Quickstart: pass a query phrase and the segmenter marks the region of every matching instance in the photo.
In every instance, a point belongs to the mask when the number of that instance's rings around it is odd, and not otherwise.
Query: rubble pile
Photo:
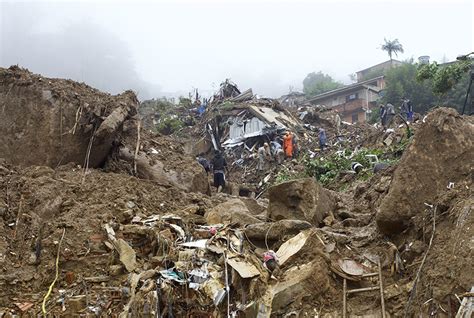
[[[473,274],[472,267],[472,155],[473,119],[447,109],[436,109],[407,128],[403,122],[385,130],[363,124],[335,126],[331,110],[282,109],[278,101],[256,98],[250,90],[243,92],[227,80],[193,126],[179,133],[188,133],[187,139],[153,134],[142,127],[131,95],[110,96],[71,81],[47,79],[20,69],[12,68],[0,71],[0,100],[9,116],[18,116],[14,108],[37,111],[25,125],[10,125],[15,117],[1,117],[0,126],[5,132],[0,171],[0,317],[29,316],[202,317],[341,317],[344,310],[350,316],[382,317],[454,315],[470,309],[466,304],[472,298]],[[42,135],[46,142],[37,148],[51,155],[32,161],[23,157],[15,138],[24,138],[27,144],[43,117],[52,136],[63,128],[63,140],[71,146],[71,153],[82,146],[72,147],[72,140],[89,147],[89,151],[66,154],[58,163],[58,148],[49,148],[49,135]],[[255,149],[270,138],[281,136],[286,130],[292,130],[298,138],[299,156],[256,172]],[[210,189],[209,177],[194,155],[210,155],[214,149],[224,149],[230,165],[228,193],[216,193]],[[275,181],[285,170],[291,178],[306,171],[305,159],[328,163],[329,171],[313,170],[332,178],[331,190],[311,177]],[[103,123],[108,142],[97,146],[87,124],[101,128]],[[329,144],[325,151],[318,150],[317,128],[324,127],[328,134]],[[107,147],[101,159],[85,168],[82,159]],[[363,170],[350,168],[350,162],[357,159],[364,164]],[[45,102],[42,91],[49,89],[56,100]],[[377,149],[378,155],[362,152],[363,147]],[[74,126],[71,116],[79,120],[74,134],[69,129]],[[85,108],[86,102],[99,108]]]
[[[2,116],[0,124],[0,151],[5,158],[16,165],[45,165],[53,167],[69,162],[73,162],[95,168],[103,165],[112,148],[113,144],[122,132],[122,127],[137,113],[138,101],[133,92],[127,91],[122,94],[115,96],[103,93],[84,84],[68,80],[46,78],[15,66],[8,69],[0,68],[0,101]],[[35,155],[31,156],[33,150]]]

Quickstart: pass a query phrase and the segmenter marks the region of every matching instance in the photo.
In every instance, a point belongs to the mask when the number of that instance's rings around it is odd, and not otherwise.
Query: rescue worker
[[[389,127],[392,121],[394,116],[395,116],[395,110],[394,105],[390,104],[392,103],[387,103],[386,108],[386,113],[385,126],[383,127],[387,128]]]
[[[225,158],[224,158],[219,150],[215,150],[215,156],[212,161],[212,167],[214,175],[214,185],[216,188],[218,193],[222,191],[222,190],[225,186],[225,175],[224,170],[228,171],[227,170],[227,164]]]
[[[404,115],[404,118],[409,122],[411,122],[413,118],[413,107],[411,102],[408,98],[404,97],[401,99],[402,103],[401,107],[401,111]]]
[[[327,145],[327,137],[324,129],[322,128],[320,128],[319,131],[319,144],[321,151],[324,151],[324,149]]]
[[[257,152],[258,154],[258,161],[257,170],[259,171],[263,171],[265,167],[265,163],[266,161],[271,159],[271,155],[270,150],[268,143],[264,143],[264,145],[260,147],[259,147]]]
[[[383,127],[385,128],[386,124],[386,106],[382,104],[380,106],[380,118],[382,126]]]
[[[339,114],[338,110],[334,111],[336,112],[334,119],[336,128],[336,133],[339,137],[340,133],[341,119],[341,118]]]
[[[285,154],[287,158],[292,158],[293,156],[293,137],[291,133],[292,132],[287,131],[283,140],[283,146]]]
[[[278,141],[272,141],[271,144],[271,148],[274,158],[276,158],[278,164],[280,164],[283,162],[284,158],[284,152],[281,145]]]

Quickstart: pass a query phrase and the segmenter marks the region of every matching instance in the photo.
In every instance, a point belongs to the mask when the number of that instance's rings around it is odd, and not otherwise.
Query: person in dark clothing
[[[412,103],[408,98],[404,97],[401,100],[402,103],[401,107],[401,111],[404,115],[405,119],[409,122],[411,122],[413,118],[413,108]]]
[[[395,115],[396,114],[395,111],[394,105],[390,104],[392,103],[387,103],[385,107],[386,107],[386,117],[385,124],[384,128],[389,128],[392,122],[393,118]]]
[[[386,106],[382,104],[380,106],[380,117],[382,126],[385,128],[386,124],[386,114],[387,114],[386,110]]]
[[[209,161],[205,158],[204,158],[202,154],[196,158],[199,164],[201,164],[204,169],[205,169],[207,175],[210,171],[210,165]]]
[[[223,171],[227,170],[227,164],[225,158],[224,158],[219,150],[215,150],[215,156],[212,161],[212,167],[214,175],[214,186],[216,187],[217,191],[217,192],[221,192],[222,190],[225,186],[225,172]]]

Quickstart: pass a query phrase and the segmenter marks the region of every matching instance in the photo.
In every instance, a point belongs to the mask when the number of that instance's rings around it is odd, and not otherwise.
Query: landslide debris
[[[95,168],[103,165],[119,136],[122,130],[123,124],[130,120],[137,113],[138,101],[136,96],[131,90],[115,96],[101,92],[83,83],[78,83],[70,80],[46,78],[15,66],[8,69],[0,68],[0,100],[2,120],[0,122],[0,152],[5,159],[16,165],[44,165],[52,167],[71,162]]]
[[[251,156],[239,168],[233,167],[229,176],[237,191],[209,195],[209,178],[191,155],[187,140],[149,133],[131,111],[119,125],[109,124],[125,114],[116,99],[107,111],[95,119],[99,126],[106,123],[100,135],[113,137],[112,145],[101,163],[88,169],[78,165],[87,153],[79,153],[60,163],[43,159],[35,162],[9,150],[1,153],[0,174],[0,317],[42,315],[41,305],[55,276],[57,258],[59,276],[45,305],[49,316],[190,317],[341,317],[344,279],[349,289],[370,288],[377,285],[377,280],[363,276],[381,271],[386,314],[392,317],[413,316],[455,315],[460,307],[459,302],[473,286],[472,243],[474,224],[472,213],[472,156],[472,118],[444,109],[434,110],[422,121],[409,125],[415,137],[407,139],[404,125],[387,132],[367,125],[353,125],[342,129],[347,136],[343,145],[334,143],[326,152],[314,153],[324,161],[340,158],[342,168],[331,174],[331,192],[311,177],[260,187],[254,183],[273,184],[282,169],[291,177],[306,169],[298,158],[272,167],[261,174],[255,174]],[[5,109],[36,107],[42,114],[51,114],[49,127],[59,127],[56,108],[43,102],[43,95],[30,95],[32,87],[43,88],[44,78],[16,68],[5,70],[16,96],[12,100],[2,88],[0,101],[6,101]],[[348,295],[348,311],[352,317],[381,314],[379,290]],[[82,99],[96,100],[96,106],[116,98],[70,81],[50,80],[62,94],[81,87],[89,93],[80,93],[67,116],[75,115]],[[347,171],[347,161],[367,155],[358,150],[361,146],[382,151],[379,159],[395,159],[377,173],[368,173],[375,164],[366,160],[363,174]],[[403,231],[385,231],[383,214],[390,205],[393,220],[401,219]],[[312,135],[301,133],[300,153],[314,152],[317,142]],[[334,129],[326,112],[310,118],[328,125],[329,139]],[[77,142],[89,146],[92,132],[87,130]],[[219,95],[221,99],[242,97],[236,92]],[[268,262],[267,255],[276,255],[277,267]],[[17,137],[13,134],[3,138],[11,144]],[[0,127],[8,127],[7,117],[0,119]],[[16,104],[24,92],[26,105]],[[40,126],[34,116],[30,120],[32,127]],[[197,124],[195,130],[204,129],[205,121]],[[100,147],[92,144],[90,156]],[[56,156],[59,149],[45,148]],[[96,118],[86,111],[83,118]]]
[[[390,189],[387,195],[382,201],[377,214],[377,225],[382,232],[388,234],[400,233],[408,227],[412,217],[423,211],[425,202],[432,204],[436,197],[445,191],[452,183],[455,187],[462,188],[472,181],[474,156],[474,121],[472,117],[459,115],[454,109],[440,108],[429,113],[419,128],[411,144],[402,157],[394,174]]]

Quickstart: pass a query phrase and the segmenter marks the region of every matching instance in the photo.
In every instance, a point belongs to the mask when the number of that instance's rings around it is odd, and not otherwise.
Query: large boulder
[[[301,304],[308,298],[313,298],[324,295],[329,288],[329,269],[326,261],[323,257],[318,256],[309,263],[292,267],[285,271],[284,275],[281,277],[276,285],[272,286],[270,294],[272,298],[271,306],[272,310],[272,314],[278,315],[278,312],[284,310],[288,311],[289,307],[300,308]]]
[[[425,209],[424,203],[432,203],[439,194],[446,191],[449,183],[453,182],[455,186],[472,177],[474,146],[474,118],[467,116],[460,116],[454,109],[440,108],[429,113],[425,121],[418,130],[411,145],[406,149],[395,172],[389,191],[382,201],[378,210],[376,219],[379,230],[386,234],[397,234],[406,229],[412,217]]]
[[[274,220],[291,219],[305,220],[317,226],[334,207],[334,199],[328,190],[322,188],[312,177],[285,182],[269,188],[269,204],[268,209],[270,218]]]
[[[245,204],[240,199],[234,198],[236,199],[231,199],[214,207],[210,211],[206,212],[205,217],[208,224],[230,224],[239,226],[243,226],[247,224],[252,224],[257,223],[262,221],[253,216]]]

